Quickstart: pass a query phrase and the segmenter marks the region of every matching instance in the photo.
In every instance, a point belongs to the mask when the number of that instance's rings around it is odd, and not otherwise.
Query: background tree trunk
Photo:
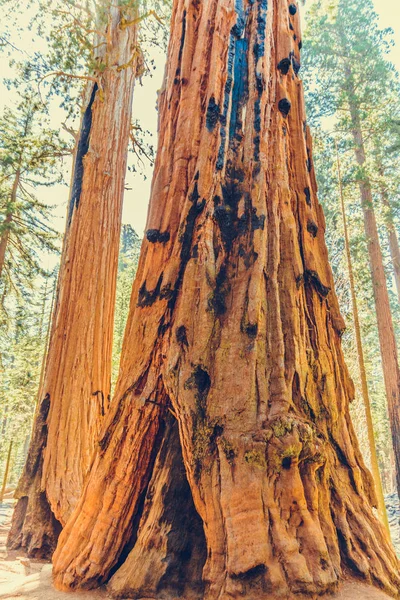
[[[385,221],[388,234],[388,240],[391,259],[399,304],[400,304],[400,250],[398,238],[393,219],[393,212],[389,201],[387,192],[385,189],[381,189],[381,197],[382,203],[387,212]]]
[[[111,379],[111,360],[116,281],[124,183],[131,122],[131,112],[134,84],[139,58],[136,25],[124,26],[136,15],[123,4],[110,5],[106,33],[102,42],[106,41],[105,52],[102,56],[103,70],[96,83],[91,85],[90,96],[83,118],[76,154],[58,288],[45,371],[40,396],[49,402],[47,429],[37,420],[27,464],[16,492],[20,502],[34,503],[37,493],[62,525],[66,522],[80,495],[84,479],[90,465],[103,418],[108,409]],[[40,530],[49,526],[39,518],[43,510],[30,525],[24,537],[40,535]],[[13,526],[8,543],[14,546],[20,538],[16,530],[27,529],[23,522],[19,527]],[[36,430],[39,425],[48,438],[38,438]]]
[[[368,176],[364,173],[359,183],[361,200],[364,222],[364,228],[368,249],[370,269],[374,295],[383,372],[392,437],[392,441],[395,458],[396,469],[397,491],[400,498],[400,368],[386,279],[373,202],[371,187]],[[355,154],[357,162],[361,169],[365,169],[366,160],[363,136],[358,108],[354,102],[354,93],[351,86],[352,85],[351,72],[349,72],[349,86],[348,99],[353,129],[353,138],[355,146]]]
[[[350,247],[350,243],[342,183],[341,168],[338,149],[335,142],[336,147],[337,165],[340,201],[343,224],[345,247],[349,278],[353,315],[354,327],[361,384],[362,395],[365,409],[371,465],[371,468],[377,494],[379,515],[383,524],[384,524],[390,540],[390,531],[383,491],[377,456],[372,415],[365,364],[357,300],[355,286],[354,275]]]
[[[250,2],[175,0],[164,90],[160,96],[160,133],[147,228],[132,296],[115,396],[102,431],[100,445],[81,498],[60,537],[54,560],[54,582],[60,588],[93,587],[106,580],[126,547],[136,542],[135,524],[143,511],[141,499],[151,477],[165,413],[170,406],[177,417],[184,463],[195,506],[202,519],[207,545],[207,558],[203,572],[206,600],[318,594],[335,590],[344,568],[397,595],[399,582],[397,559],[371,507],[376,504],[373,482],[360,453],[347,408],[355,392],[341,352],[340,338],[344,325],[338,309],[324,238],[324,217],[316,195],[309,131],[306,127],[302,85],[298,78],[301,38],[297,5],[280,0]],[[151,527],[154,532],[162,507],[154,507]],[[129,584],[140,586],[140,577],[133,572]]]

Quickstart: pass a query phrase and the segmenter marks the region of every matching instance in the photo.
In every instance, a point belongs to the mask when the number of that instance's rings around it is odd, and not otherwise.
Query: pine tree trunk
[[[365,364],[358,307],[355,286],[354,275],[350,247],[350,242],[348,229],[342,182],[340,160],[337,146],[336,145],[337,162],[337,166],[339,185],[340,200],[343,223],[345,248],[348,270],[353,313],[354,329],[355,334],[361,386],[366,418],[368,435],[369,447],[372,473],[377,494],[379,515],[383,524],[384,524],[390,539],[390,531],[383,491],[377,456],[372,415]]]
[[[393,219],[393,214],[386,190],[382,189],[381,194],[382,203],[386,210],[387,211],[386,226],[388,234],[388,241],[391,258],[399,305],[400,303],[400,250],[398,238]]]
[[[35,495],[50,503],[48,509],[61,524],[65,523],[79,498],[85,476],[89,468],[104,416],[108,409],[111,379],[111,360],[116,281],[124,183],[131,123],[131,112],[134,84],[139,57],[136,24],[126,25],[136,14],[122,2],[109,8],[105,52],[101,59],[105,67],[90,90],[90,99],[84,113],[76,152],[65,238],[48,352],[40,397],[48,399],[47,438],[31,445],[27,464],[18,487],[19,502],[35,503]],[[38,517],[29,525],[32,535],[38,535],[41,529],[49,526]],[[8,543],[15,545],[12,534]],[[34,429],[41,425],[39,420]]]
[[[159,142],[146,233],[133,290],[116,391],[82,496],[62,534],[54,557],[54,582],[61,589],[93,587],[106,580],[126,549],[142,539],[135,525],[143,511],[141,499],[154,470],[156,448],[164,434],[162,423],[168,407],[177,415],[184,464],[196,509],[203,520],[208,556],[203,571],[205,600],[264,599],[300,593],[321,594],[335,589],[345,568],[396,595],[399,583],[397,559],[372,509],[376,502],[372,478],[364,464],[350,420],[349,403],[355,393],[339,346],[344,324],[339,312],[324,240],[325,221],[317,198],[309,131],[306,125],[302,84],[297,76],[301,41],[297,8],[283,0],[207,3],[202,0],[175,0],[164,90],[160,95],[160,123]],[[153,529],[162,510],[155,498],[152,524]]]
[[[400,498],[400,372],[397,348],[384,267],[377,226],[370,181],[365,173],[359,184],[364,223],[364,228],[368,249],[370,270],[374,296],[382,364],[392,437],[392,441],[395,458],[396,469],[397,491]],[[348,96],[356,160],[361,169],[365,169],[366,163],[365,149],[359,113],[354,100],[354,94],[351,90]]]

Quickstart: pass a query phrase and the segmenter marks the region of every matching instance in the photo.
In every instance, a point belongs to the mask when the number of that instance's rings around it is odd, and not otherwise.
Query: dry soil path
[[[46,562],[28,559],[21,551],[8,552],[5,545],[7,533],[10,523],[12,508],[12,500],[5,500],[0,506],[0,600],[11,600],[15,599],[24,600],[100,600],[110,598],[105,589],[88,592],[72,593],[59,592],[52,587],[51,564]],[[340,592],[334,596],[330,596],[328,600],[390,600],[387,595],[370,587],[360,584],[344,583]],[[149,598],[143,598],[139,600],[157,600]]]

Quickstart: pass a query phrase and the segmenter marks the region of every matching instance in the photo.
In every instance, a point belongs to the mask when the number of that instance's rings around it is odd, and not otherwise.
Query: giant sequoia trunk
[[[89,467],[103,418],[108,409],[111,377],[111,356],[117,267],[124,181],[131,122],[131,109],[138,56],[136,26],[128,23],[136,15],[122,3],[110,5],[105,35],[100,44],[102,68],[89,90],[89,100],[84,113],[76,154],[58,288],[45,371],[40,392],[41,404],[37,415],[28,459],[16,493],[19,499],[9,540],[10,547],[24,546],[30,554],[43,555],[54,549],[59,524],[52,534],[49,530],[54,519],[64,524],[70,515],[80,495],[84,479]]]
[[[291,598],[298,594],[321,594],[335,590],[344,569],[397,595],[399,581],[397,560],[372,510],[376,502],[372,479],[363,462],[348,413],[354,391],[341,351],[340,338],[344,325],[338,309],[324,238],[324,217],[317,199],[309,132],[306,126],[302,85],[298,77],[301,41],[297,6],[286,1],[175,0],[165,82],[161,95],[159,144],[146,232],[133,291],[116,392],[103,428],[97,452],[81,498],[60,537],[54,560],[54,583],[61,589],[97,586],[118,569],[109,585],[119,596],[164,598],[163,572],[155,573],[153,567],[172,555],[154,537],[166,521],[178,533],[188,511],[171,515],[171,501],[161,487],[169,461],[160,464],[158,450],[165,437],[164,419],[170,410],[176,416],[186,473],[196,509],[202,519],[208,554],[203,571],[206,600]]]

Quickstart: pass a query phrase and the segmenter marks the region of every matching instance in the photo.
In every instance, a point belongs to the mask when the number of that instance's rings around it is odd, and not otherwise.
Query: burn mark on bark
[[[183,350],[189,346],[187,336],[187,332],[186,328],[184,325],[180,326],[176,329],[176,339],[177,341],[180,345],[182,350]]]
[[[96,396],[100,395],[101,403],[101,415],[104,416],[105,414],[104,399],[104,395],[103,391],[99,390],[98,390],[92,394],[92,396]]]
[[[290,101],[286,98],[282,98],[279,102],[278,105],[278,109],[284,117],[285,119],[288,115],[290,111],[291,107],[291,105]]]
[[[301,66],[299,61],[293,56],[292,55],[291,63],[292,61],[293,70],[296,76],[297,76],[300,70]]]
[[[257,15],[256,40],[255,44],[253,46],[253,51],[255,66],[255,76],[258,95],[254,103],[254,129],[256,133],[253,139],[254,145],[254,158],[255,162],[259,162],[260,152],[261,112],[261,98],[264,87],[264,84],[262,72],[258,70],[258,63],[265,53],[265,45],[266,27],[268,0],[258,0]]]
[[[194,230],[197,218],[204,209],[206,203],[204,199],[200,202],[199,201],[200,196],[198,190],[198,177],[196,173],[194,188],[189,198],[192,203],[187,215],[185,225],[184,231],[180,238],[181,245],[180,258],[180,265],[178,275],[173,289],[170,290],[168,307],[171,311],[174,309],[178,293],[182,283],[186,267],[191,257],[191,249]]]
[[[215,287],[211,296],[208,301],[208,306],[209,310],[213,312],[217,316],[223,315],[226,311],[226,296],[229,292],[230,288],[229,284],[227,280],[227,268],[225,264],[223,264],[220,269],[218,273],[216,278]]]
[[[306,163],[307,171],[310,172],[311,172],[312,168],[312,161],[310,149],[307,146],[307,158]]]
[[[318,232],[318,228],[317,224],[313,221],[309,220],[307,223],[307,229],[310,234],[315,238],[316,237]]]
[[[68,211],[68,228],[70,225],[74,209],[78,208],[82,189],[84,171],[83,160],[87,153],[89,148],[91,126],[92,124],[92,107],[98,87],[96,82],[93,87],[90,99],[87,107],[83,116],[78,145],[75,162],[74,175]]]
[[[256,323],[254,324],[248,324],[244,325],[243,330],[250,338],[254,338],[257,336],[258,330],[258,324]]]
[[[283,75],[287,75],[291,65],[291,60],[288,58],[284,58],[278,63],[277,68]]]
[[[235,7],[237,18],[236,24],[232,27],[229,41],[227,65],[227,76],[224,91],[224,97],[222,111],[220,115],[220,120],[221,124],[220,135],[221,140],[216,163],[216,170],[223,170],[225,161],[228,115],[230,107],[229,138],[230,143],[235,138],[240,121],[238,115],[240,110],[247,99],[248,87],[248,42],[246,38],[242,38],[246,22],[246,14],[243,5],[243,0],[235,0]]]
[[[170,233],[168,231],[162,232],[160,230],[156,229],[151,229],[147,230],[146,235],[147,240],[151,243],[155,243],[159,242],[164,244],[169,241],[170,237]]]
[[[247,99],[248,85],[248,62],[247,57],[248,47],[248,43],[246,39],[240,39],[235,41],[234,68],[234,83],[233,87],[229,136],[231,141],[240,123],[239,118],[239,111]]]
[[[34,433],[31,441],[30,448],[24,470],[23,477],[33,478],[38,471],[40,467],[42,459],[42,450],[46,447],[48,431],[46,423],[50,408],[50,395],[47,393],[40,403],[37,417],[35,423]]]
[[[256,212],[256,210],[253,206],[252,210],[251,221],[251,226],[253,231],[257,230],[258,229],[264,230],[265,220],[266,218],[264,214],[262,214],[258,216]]]
[[[260,151],[260,142],[261,120],[261,103],[260,99],[257,99],[254,104],[254,129],[257,135],[255,135],[253,140],[254,144],[254,157],[255,161],[259,161]]]
[[[304,190],[305,197],[307,205],[309,205],[311,208],[311,192],[309,187],[305,187]]]
[[[321,296],[326,297],[330,293],[330,288],[324,285],[323,285],[317,272],[312,270],[304,270],[304,279],[305,283],[311,284]]]
[[[146,307],[150,306],[157,300],[160,295],[163,278],[163,273],[161,273],[157,282],[156,287],[152,290],[147,290],[146,283],[146,279],[139,289],[137,307]]]
[[[237,574],[233,574],[230,576],[234,579],[245,580],[260,578],[266,573],[267,569],[266,565],[262,564],[260,564],[242,573]]]
[[[253,49],[256,65],[258,60],[264,56],[265,52],[265,41],[267,20],[267,16],[268,0],[258,0],[257,21],[257,39],[254,45]]]
[[[238,38],[242,36],[245,26],[246,20],[246,16],[243,4],[243,0],[235,0],[235,9],[237,17],[237,20],[231,31],[232,34]]]
[[[238,206],[243,194],[240,186],[244,179],[244,174],[240,169],[229,168],[225,182],[222,188],[222,202],[215,207],[214,212],[214,217],[219,227],[223,244],[227,254],[231,251],[234,240],[243,230],[244,223],[238,219]]]
[[[206,125],[207,129],[211,132],[213,131],[216,125],[219,120],[220,114],[220,107],[216,102],[214,96],[211,96],[208,105],[206,116]]]
[[[217,170],[222,170],[224,166],[225,158],[226,132],[226,128],[231,94],[233,85],[233,71],[234,65],[235,43],[235,36],[231,33],[229,42],[227,70],[227,77],[224,90],[224,94],[223,109],[220,118],[221,123],[220,136],[221,140],[216,165]]]
[[[207,370],[201,365],[196,365],[191,375],[184,384],[185,389],[191,389],[195,390],[195,393],[198,416],[202,419],[206,419],[206,406],[207,398],[211,385],[211,379]]]
[[[182,28],[180,44],[178,58],[179,72],[180,74],[180,68],[182,57],[185,39],[186,33],[186,19],[187,13],[186,8],[183,12],[182,24]]]

